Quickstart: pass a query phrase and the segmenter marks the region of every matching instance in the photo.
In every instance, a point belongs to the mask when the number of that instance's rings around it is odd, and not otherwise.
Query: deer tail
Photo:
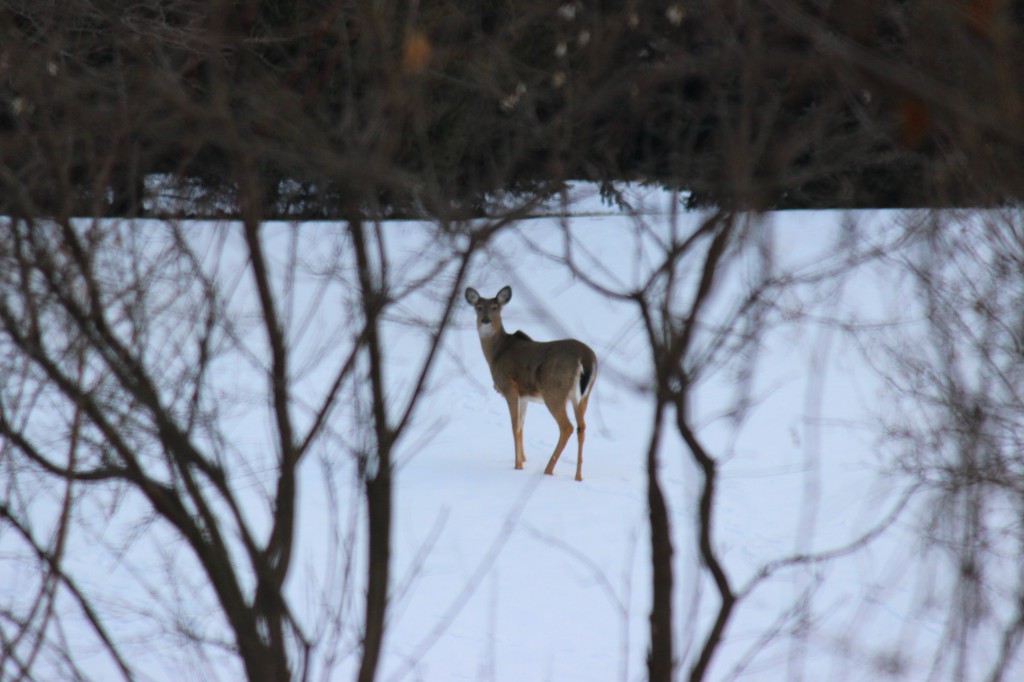
[[[586,354],[580,360],[579,387],[579,394],[581,398],[587,395],[592,386],[596,373],[597,366],[596,359],[592,354]]]

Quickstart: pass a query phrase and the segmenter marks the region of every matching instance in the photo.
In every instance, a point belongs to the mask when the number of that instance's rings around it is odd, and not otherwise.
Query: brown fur
[[[510,335],[504,329],[501,318],[502,307],[511,299],[511,287],[504,287],[495,298],[484,299],[472,288],[466,289],[466,299],[476,310],[482,349],[490,369],[495,389],[507,399],[512,424],[515,450],[515,468],[520,470],[525,459],[522,443],[522,428],[528,399],[543,401],[558,424],[560,433],[559,440],[545,470],[550,475],[573,430],[566,411],[566,402],[572,403],[576,422],[578,449],[576,480],[581,480],[582,452],[586,425],[584,419],[597,370],[596,354],[587,346],[574,338],[547,342],[536,342],[520,330]]]

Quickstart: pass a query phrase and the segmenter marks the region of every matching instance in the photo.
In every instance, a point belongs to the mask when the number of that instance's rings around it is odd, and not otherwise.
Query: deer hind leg
[[[572,423],[570,421],[567,414],[565,400],[550,399],[545,396],[545,403],[554,418],[558,424],[560,432],[559,439],[554,451],[544,471],[545,475],[552,475],[557,461],[573,431]]]
[[[514,443],[515,457],[514,469],[522,469],[525,458],[523,451],[522,435],[526,404],[526,401],[521,398],[517,391],[510,391],[506,398],[509,410]]]
[[[583,447],[585,436],[586,425],[585,420],[585,414],[589,397],[589,394],[579,401],[572,400],[573,408],[577,426],[576,428],[578,445],[578,451],[575,481],[582,481],[581,473],[583,457]]]

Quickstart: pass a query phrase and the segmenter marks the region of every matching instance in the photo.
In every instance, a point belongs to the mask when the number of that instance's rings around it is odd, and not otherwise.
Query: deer
[[[592,349],[576,339],[566,339],[544,342],[535,341],[521,330],[508,334],[502,324],[502,310],[512,297],[511,286],[505,286],[492,298],[483,298],[472,286],[465,290],[466,301],[475,308],[477,328],[483,353],[490,370],[495,390],[507,401],[512,426],[515,454],[515,470],[521,470],[526,459],[523,446],[523,426],[528,401],[542,401],[559,426],[559,439],[544,471],[545,475],[553,475],[554,468],[573,431],[573,426],[568,417],[566,404],[571,403],[575,415],[578,450],[575,480],[582,481],[581,474],[585,433],[585,415],[597,373],[597,357]]]

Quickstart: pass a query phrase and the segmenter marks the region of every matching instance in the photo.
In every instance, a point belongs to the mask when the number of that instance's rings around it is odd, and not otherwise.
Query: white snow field
[[[593,346],[602,362],[590,406],[582,483],[574,483],[575,439],[571,439],[552,478],[541,476],[558,432],[542,404],[530,407],[525,428],[526,470],[514,472],[511,434],[504,400],[492,390],[468,305],[460,314],[423,415],[428,435],[408,440],[398,477],[395,550],[398,575],[413,575],[410,588],[395,598],[382,679],[461,680],[644,680],[651,592],[644,459],[651,430],[650,368],[636,309],[605,300],[535,251],[559,252],[562,238],[552,224],[539,220],[493,245],[493,260],[476,270],[470,283],[488,297],[508,283],[515,293],[503,314],[508,331],[521,328],[538,340],[574,336]],[[722,460],[714,538],[737,591],[765,566],[790,556],[840,549],[871,530],[899,504],[899,483],[880,477],[870,416],[877,382],[836,332],[803,325],[773,331],[760,358],[753,394],[761,401],[749,421],[738,426],[717,415],[736,397],[735,380],[724,370],[701,386],[695,406],[709,450]],[[892,575],[911,548],[886,536],[864,551],[813,567],[782,570],[752,591],[736,610],[710,679],[877,679],[893,658],[914,669],[914,642],[929,625],[915,622],[911,580],[903,584]],[[688,663],[702,642],[718,604],[711,581],[698,564],[694,531],[701,476],[679,438],[670,436],[661,444],[662,481],[671,506],[675,551],[677,656]],[[831,258],[843,213],[795,213],[768,216],[781,257],[812,271]],[[574,218],[570,228],[610,272],[630,283],[643,276],[630,225],[620,218]],[[888,314],[879,309],[882,283],[865,272],[825,304],[829,313]],[[853,218],[864,223],[888,217],[867,213]],[[684,215],[683,224],[696,225],[699,215]],[[911,633],[910,647],[900,642],[901,633]]]
[[[509,283],[514,295],[502,314],[508,331],[522,329],[539,341],[574,336],[594,347],[601,364],[588,415],[583,482],[574,482],[575,438],[571,439],[552,478],[541,475],[558,433],[543,404],[529,407],[525,428],[526,468],[515,472],[509,419],[504,400],[493,390],[469,305],[462,305],[414,431],[402,443],[395,501],[395,590],[380,679],[536,681],[644,680],[651,592],[644,459],[652,425],[649,360],[636,308],[609,301],[574,279],[559,262],[564,237],[557,220],[536,219],[497,240],[466,282],[488,297]],[[908,483],[886,473],[878,415],[883,408],[880,381],[853,343],[827,324],[779,324],[766,336],[751,393],[759,403],[741,425],[722,416],[738,395],[736,380],[727,367],[703,381],[694,404],[703,439],[721,463],[715,514],[715,540],[735,590],[744,592],[708,679],[791,680],[920,679],[928,675],[943,626],[927,601],[944,599],[941,568],[919,560],[920,545],[907,529],[914,514],[901,505]],[[719,604],[711,581],[697,558],[695,523],[701,476],[680,439],[669,428],[661,447],[661,479],[670,504],[675,556],[675,636],[681,679],[688,671]],[[794,212],[765,215],[763,229],[772,230],[778,258],[796,273],[820,272],[836,262],[843,225],[855,224],[882,241],[885,225],[899,214],[884,212]],[[858,270],[836,287],[793,289],[788,304],[812,317],[889,324],[913,319],[892,275],[874,267]],[[569,230],[599,264],[590,275],[634,285],[647,275],[654,257],[638,250],[632,217],[594,215],[570,219]],[[386,233],[397,255],[416,258],[416,228],[394,225]],[[663,231],[674,219],[657,210],[670,200],[654,194],[648,228]],[[845,551],[902,510],[901,523],[857,550]],[[794,556],[835,552],[835,559],[789,567],[774,565]],[[395,362],[389,376],[401,385],[402,359],[409,354],[399,341],[388,352]],[[676,226],[685,231],[699,224],[700,214],[682,214]],[[733,270],[722,289],[742,286],[743,270]],[[336,679],[349,679],[354,668],[341,667]]]
[[[383,681],[575,682],[644,680],[651,596],[645,458],[653,420],[649,356],[638,312],[630,303],[606,300],[559,263],[566,228],[590,277],[609,285],[636,285],[656,262],[650,235],[694,228],[700,213],[668,214],[665,194],[642,196],[647,236],[637,239],[636,221],[592,202],[573,205],[574,218],[536,218],[500,235],[464,282],[489,297],[509,283],[514,295],[502,314],[508,331],[522,329],[538,340],[575,336],[596,350],[600,365],[588,412],[583,482],[574,481],[576,440],[571,438],[552,477],[541,475],[557,437],[557,427],[542,404],[531,404],[525,422],[526,469],[514,471],[512,435],[505,401],[494,391],[475,328],[474,310],[461,299],[423,399],[398,447],[394,497],[392,593],[380,673]],[[862,351],[873,342],[869,332],[848,336],[826,320],[842,320],[865,329],[913,329],[915,314],[903,281],[877,263],[824,285],[793,285],[759,347],[752,382],[743,384],[733,363],[702,377],[692,405],[700,436],[720,464],[714,514],[714,543],[740,600],[709,671],[711,680],[926,680],[944,636],[949,567],[923,552],[914,530],[918,508],[901,502],[911,483],[893,472],[880,424],[889,404],[877,366],[869,368]],[[350,452],[323,446],[302,467],[298,552],[287,585],[299,620],[318,648],[309,679],[352,680],[358,667],[365,520]],[[200,584],[168,584],[165,572],[171,565],[189,573],[188,549],[132,519],[131,503],[112,513],[114,492],[99,531],[117,534],[107,541],[80,539],[76,562],[96,562],[114,636],[128,637],[127,651],[151,650],[145,680],[234,679],[241,673],[229,653],[198,663],[180,652],[173,636],[158,630],[125,589],[194,616],[187,625],[198,633],[226,634]],[[680,438],[669,427],[660,447],[661,481],[669,503],[674,547],[677,678],[685,679],[719,605],[714,586],[698,557],[695,533],[702,476]],[[837,245],[852,223],[881,244],[898,212],[774,212],[759,218],[783,269],[812,276],[845,257]],[[222,415],[238,456],[265,451],[234,486],[250,485],[254,528],[266,515],[261,502],[274,482],[264,378],[241,361],[217,365],[224,395],[252,395],[251,410],[236,401]],[[298,278],[293,319],[303,331],[297,346],[328,347],[347,311],[337,298]],[[397,403],[407,394],[422,351],[423,335],[398,322],[385,327],[386,381]],[[337,225],[270,225],[267,250],[278,272],[290,256],[292,234],[305,262],[316,262],[315,248],[330,248]],[[396,280],[415,277],[431,247],[415,223],[383,226]],[[750,278],[751,262],[731,266],[711,305],[724,308]],[[428,290],[402,303],[400,315],[430,318],[440,292]],[[295,367],[312,396],[322,391],[329,364],[311,356],[309,367]],[[242,267],[231,254],[230,237],[216,276],[233,283]],[[755,401],[745,421],[730,419],[729,411],[744,393]],[[333,417],[342,432],[358,417],[344,403]],[[245,310],[253,295],[240,283],[231,304]],[[337,608],[336,619],[323,619],[325,594]],[[125,556],[110,557],[91,545],[124,548]],[[1024,680],[1024,664],[1018,660],[1009,670]],[[899,510],[897,523],[871,535]],[[828,559],[784,563],[823,553]],[[344,431],[337,442],[358,438]]]

